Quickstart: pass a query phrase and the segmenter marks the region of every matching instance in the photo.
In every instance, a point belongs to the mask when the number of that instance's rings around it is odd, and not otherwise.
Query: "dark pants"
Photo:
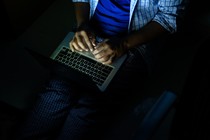
[[[93,139],[99,139],[100,134],[105,132],[105,126],[109,126],[114,119],[115,116],[127,107],[132,101],[136,96],[141,94],[140,90],[144,83],[147,73],[147,68],[145,63],[141,55],[137,49],[135,49],[129,52],[129,56],[126,62],[121,70],[117,76],[113,79],[112,84],[108,90],[104,93],[97,93],[93,91],[85,89],[85,90],[78,86],[56,77],[51,79],[44,89],[39,95],[34,108],[30,110],[29,115],[20,130],[17,134],[18,139],[39,140],[45,139],[72,140],[81,140],[90,138]]]

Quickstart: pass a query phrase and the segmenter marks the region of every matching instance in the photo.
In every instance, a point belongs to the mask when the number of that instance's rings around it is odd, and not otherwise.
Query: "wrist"
[[[129,48],[126,40],[123,39],[125,38],[116,37],[111,38],[107,43],[112,47],[112,48],[115,52],[116,57],[118,57],[122,55],[127,52]]]
[[[77,24],[76,31],[86,30],[89,30],[90,28],[89,24],[87,23],[89,22],[86,22],[82,23],[78,25]]]
[[[89,23],[85,22],[87,23],[83,23],[77,26],[74,26],[72,30],[74,33],[82,31],[85,31],[88,35],[95,36],[95,32],[91,26],[90,27]]]

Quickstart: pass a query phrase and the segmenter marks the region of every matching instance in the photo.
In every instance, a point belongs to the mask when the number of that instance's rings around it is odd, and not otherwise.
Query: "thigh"
[[[69,84],[63,81],[55,80],[51,80],[42,91],[39,95],[37,99],[36,103],[33,108],[29,113],[20,131],[17,135],[21,139],[25,138],[26,139],[44,139],[50,137],[51,135],[56,133],[57,129],[60,129],[64,122],[69,111],[71,107],[72,101],[71,97],[72,99],[71,93],[73,92]]]
[[[71,109],[59,134],[58,140],[65,140],[69,139],[74,140],[79,140],[90,139],[94,140],[98,139],[99,133],[102,132],[101,127],[102,129],[106,120],[106,109],[108,109],[109,104],[106,97],[100,93],[92,93],[89,91],[83,91],[84,95],[83,93],[78,100],[76,105]]]

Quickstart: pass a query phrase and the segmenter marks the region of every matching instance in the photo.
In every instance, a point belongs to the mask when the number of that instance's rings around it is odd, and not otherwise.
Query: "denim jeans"
[[[54,139],[59,140],[81,140],[90,138],[93,139],[99,139],[100,134],[106,132],[105,126],[108,126],[114,118],[116,114],[120,113],[126,107],[132,102],[133,97],[140,94],[140,90],[144,83],[147,73],[147,68],[142,56],[138,50],[135,49],[128,52],[128,58],[126,62],[123,66],[121,70],[116,76],[113,80],[111,85],[108,90],[104,93],[99,93],[79,87],[73,83],[66,81],[62,79],[52,77],[39,95],[35,105],[33,109],[29,113],[26,121],[22,125],[16,136],[17,140],[50,140]]]

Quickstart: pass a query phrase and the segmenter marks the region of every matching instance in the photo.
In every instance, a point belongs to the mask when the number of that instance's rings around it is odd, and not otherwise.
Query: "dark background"
[[[48,77],[49,72],[44,68],[29,54],[25,51],[24,47],[27,47],[38,52],[43,55],[48,56],[56,46],[60,43],[67,33],[71,30],[74,25],[75,21],[73,5],[70,0],[13,0],[0,0],[0,16],[1,20],[0,25],[0,120],[0,139],[4,140],[8,139],[9,135],[17,121],[21,118],[25,111],[30,108],[34,101],[37,92]],[[160,93],[167,89],[179,95],[185,95],[180,97],[181,101],[176,109],[175,113],[171,113],[160,128],[162,128],[155,135],[155,139],[167,140],[170,136],[175,139],[179,139],[183,133],[186,137],[190,135],[192,126],[194,120],[199,124],[201,116],[208,116],[208,114],[202,113],[195,115],[190,113],[199,110],[199,107],[205,110],[209,109],[208,105],[200,105],[203,100],[196,102],[194,106],[191,106],[198,97],[193,95],[191,99],[191,94],[200,95],[202,99],[210,99],[206,95],[209,91],[209,84],[200,84],[205,83],[210,79],[202,81],[204,77],[208,77],[208,70],[205,70],[208,65],[208,57],[200,57],[203,56],[209,56],[206,49],[209,44],[210,18],[210,9],[206,1],[202,0],[199,1],[191,0],[185,17],[183,23],[178,32],[172,39],[167,40],[171,45],[166,47],[161,53],[161,57],[157,60],[157,66],[149,80],[145,88],[145,93]],[[207,130],[201,129],[198,134],[203,135],[207,134]],[[205,117],[201,123],[209,123]],[[180,132],[180,127],[189,130]],[[179,115],[182,114],[187,117],[183,118]],[[197,129],[193,130],[196,136]],[[199,119],[192,120],[191,117]],[[187,119],[189,123],[184,123]],[[198,106],[197,110],[193,107]],[[201,89],[205,89],[201,93]]]

